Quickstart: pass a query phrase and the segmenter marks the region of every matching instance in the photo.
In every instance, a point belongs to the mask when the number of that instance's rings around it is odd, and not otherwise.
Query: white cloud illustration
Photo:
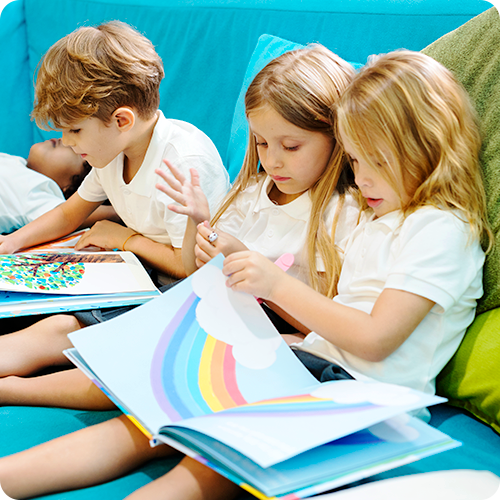
[[[196,312],[197,319],[200,325],[208,334],[217,339],[233,346],[233,355],[240,365],[253,369],[262,369],[271,366],[276,359],[276,351],[282,342],[280,336],[269,329],[269,325],[264,321],[260,320],[261,314],[255,314],[255,307],[259,308],[254,298],[247,294],[232,291],[225,284],[226,280],[220,269],[208,264],[192,276],[193,291],[201,300],[197,307]],[[271,331],[271,335],[266,338],[262,338],[262,332]],[[252,322],[252,330],[248,325]]]
[[[388,442],[394,442],[398,443],[415,441],[419,436],[420,434],[417,429],[407,425],[411,419],[409,415],[404,413],[369,427],[368,430],[375,436]]]
[[[311,394],[316,397],[330,399],[340,404],[353,404],[367,402],[381,406],[401,406],[411,404],[420,400],[419,396],[410,389],[406,387],[378,382],[368,382],[353,380],[344,380],[323,384]]]

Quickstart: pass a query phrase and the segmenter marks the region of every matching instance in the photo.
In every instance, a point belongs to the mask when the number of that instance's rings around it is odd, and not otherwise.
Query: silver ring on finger
[[[209,236],[208,237],[208,241],[213,245],[218,238],[218,234],[215,232],[211,232]]]

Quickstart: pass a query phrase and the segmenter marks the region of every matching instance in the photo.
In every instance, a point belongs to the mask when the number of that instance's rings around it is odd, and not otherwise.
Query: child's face
[[[309,131],[299,128],[283,118],[278,112],[267,105],[248,115],[250,129],[254,136],[260,161],[267,174],[273,179],[275,185],[281,194],[279,200],[275,200],[282,204],[291,202],[313,186],[326,169],[333,150],[333,140],[322,133]]]
[[[121,138],[117,127],[112,123],[108,127],[102,120],[91,117],[80,122],[68,125],[62,129],[63,134],[62,139],[64,145],[69,147],[84,160],[85,160],[93,167],[98,168],[102,168],[109,164],[125,148],[121,147]]]
[[[351,159],[352,166],[355,177],[355,181],[367,203],[373,210],[377,218],[402,208],[402,205],[409,201],[409,197],[404,189],[402,180],[397,184],[402,187],[397,192],[393,188],[377,169],[368,164],[356,151],[341,129],[340,134],[345,151]],[[386,155],[390,158],[392,155]]]
[[[54,180],[63,191],[71,185],[74,176],[82,174],[84,167],[84,160],[69,147],[64,146],[61,139],[52,139],[32,145],[27,161],[28,167]]]

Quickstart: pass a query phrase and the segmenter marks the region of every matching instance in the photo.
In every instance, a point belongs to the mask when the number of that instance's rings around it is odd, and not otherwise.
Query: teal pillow
[[[270,35],[265,34],[260,36],[249,63],[246,71],[241,89],[236,104],[232,124],[231,131],[226,158],[226,166],[232,183],[238,174],[242,166],[246,150],[248,138],[248,126],[245,114],[244,100],[246,91],[253,79],[261,69],[265,67],[268,62],[286,52],[304,47],[303,45],[289,41]]]
[[[262,34],[259,38],[248,65],[240,92],[236,104],[232,124],[230,137],[226,157],[226,166],[232,183],[242,167],[248,140],[248,126],[245,114],[244,101],[246,90],[258,72],[265,67],[268,62],[286,52],[297,49],[304,48],[304,45],[293,42],[272,35]],[[358,63],[350,63],[358,70],[362,65]]]

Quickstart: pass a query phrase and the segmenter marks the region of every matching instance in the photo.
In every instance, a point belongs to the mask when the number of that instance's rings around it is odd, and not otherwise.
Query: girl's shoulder
[[[465,213],[457,209],[444,209],[428,205],[419,209],[405,217],[402,223],[402,227],[408,228],[412,228],[415,230],[426,228],[430,225],[432,228],[445,227],[449,228],[450,230],[454,229],[467,233],[471,232],[471,229]]]

